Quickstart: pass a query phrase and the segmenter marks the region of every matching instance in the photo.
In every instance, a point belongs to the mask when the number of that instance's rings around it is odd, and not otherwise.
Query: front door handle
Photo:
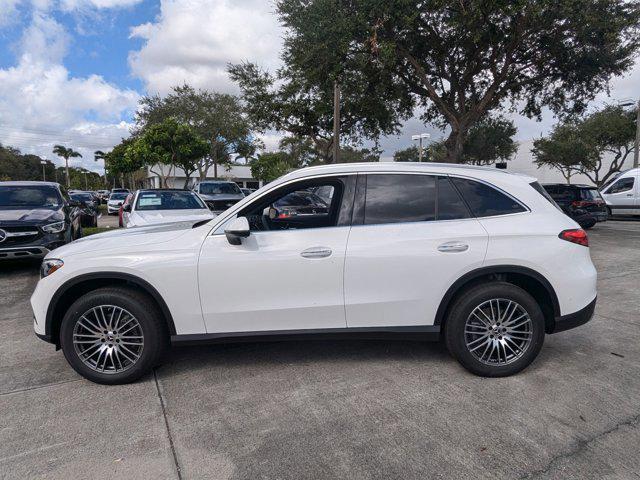
[[[635,195],[631,194],[626,194],[627,197],[632,197]]]
[[[322,258],[330,256],[332,254],[332,250],[327,247],[313,247],[306,249],[299,254],[305,258]]]
[[[457,252],[463,252],[469,250],[469,245],[459,242],[448,242],[442,244],[438,246],[438,251],[446,253]]]

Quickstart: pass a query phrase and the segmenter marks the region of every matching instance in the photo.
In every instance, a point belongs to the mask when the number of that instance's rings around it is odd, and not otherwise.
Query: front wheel
[[[96,383],[109,384],[121,384],[135,381],[158,364],[168,344],[168,335],[163,318],[154,301],[144,294],[132,289],[116,287],[102,288],[88,293],[78,299],[67,311],[62,322],[60,337],[61,346],[68,363],[82,376]]]
[[[517,286],[504,282],[493,282],[471,288],[457,298],[446,321],[445,328],[445,340],[450,353],[468,370],[477,375],[489,377],[498,377],[512,375],[522,370],[532,363],[540,351],[544,342],[545,328],[544,316],[537,302],[529,293]]]

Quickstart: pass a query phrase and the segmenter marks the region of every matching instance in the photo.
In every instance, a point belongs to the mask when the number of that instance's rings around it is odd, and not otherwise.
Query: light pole
[[[411,141],[419,141],[419,162],[423,162],[423,139],[430,139],[430,134],[426,133],[421,134],[417,135],[412,135],[411,139],[413,140]]]
[[[638,100],[637,103],[633,101],[626,101],[618,105],[622,107],[631,106],[636,106],[636,134],[634,144],[634,159],[633,168],[638,168],[639,164],[640,150],[640,100]]]
[[[85,191],[88,191],[88,185],[87,174],[88,172],[86,171],[81,172],[84,174],[85,182]]]
[[[46,181],[45,167],[47,163],[47,161],[45,160],[41,160],[40,162],[42,166],[43,180],[44,181]]]

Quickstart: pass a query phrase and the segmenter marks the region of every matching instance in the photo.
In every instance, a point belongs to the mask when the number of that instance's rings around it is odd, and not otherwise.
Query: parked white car
[[[607,205],[610,214],[636,215],[640,214],[640,168],[634,168],[622,172],[616,177],[603,186],[600,190],[601,194]]]
[[[140,190],[136,191],[131,202],[123,207],[123,223],[126,228],[184,221],[195,221],[210,220],[215,216],[198,195],[191,191],[172,189],[155,189],[151,190]]]
[[[134,381],[159,362],[170,341],[187,343],[281,336],[292,338],[316,334],[408,336],[412,338],[444,339],[451,353],[472,373],[487,376],[506,376],[524,369],[539,353],[546,333],[562,331],[589,321],[596,303],[596,272],[590,257],[586,232],[556,207],[535,179],[494,169],[427,163],[368,163],[312,167],[287,174],[208,222],[185,222],[117,231],[87,237],[49,253],[42,264],[41,278],[31,299],[36,335],[61,347],[69,363],[78,373],[95,382],[113,384]]]
[[[107,211],[108,215],[113,215],[118,214],[121,205],[122,205],[129,194],[124,192],[117,192],[115,193],[111,193],[107,201]]]

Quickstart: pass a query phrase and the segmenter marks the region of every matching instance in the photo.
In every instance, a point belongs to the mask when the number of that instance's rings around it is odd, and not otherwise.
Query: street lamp
[[[411,141],[419,141],[419,162],[423,162],[423,139],[430,139],[430,134],[426,133],[421,134],[417,135],[412,135],[411,139],[413,140]]]
[[[619,106],[623,107],[632,106],[636,105],[636,134],[634,144],[634,160],[633,167],[637,169],[639,165],[640,149],[640,99],[637,103],[629,100],[619,103]]]
[[[41,160],[40,162],[42,166],[43,180],[44,181],[46,181],[45,167],[47,163],[47,161],[45,160]]]

